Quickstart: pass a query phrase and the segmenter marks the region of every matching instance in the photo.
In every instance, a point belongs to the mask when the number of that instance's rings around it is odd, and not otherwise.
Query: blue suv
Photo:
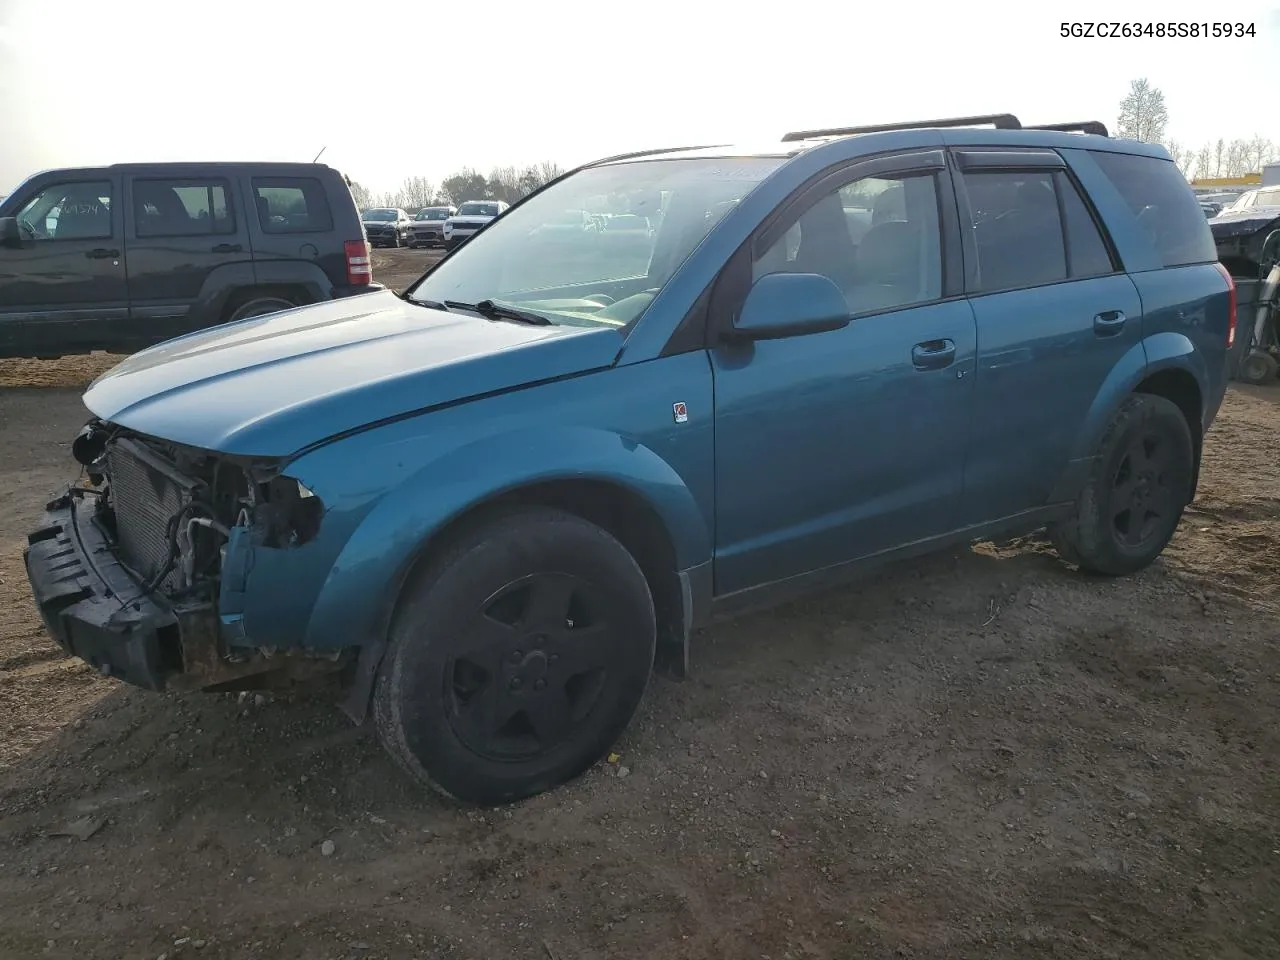
[[[682,674],[692,631],[715,615],[774,602],[892,559],[985,536],[1047,527],[1064,560],[1091,574],[1117,576],[1143,569],[1163,551],[1196,488],[1203,438],[1224,396],[1227,351],[1235,334],[1235,292],[1192,191],[1162,147],[1112,139],[1098,123],[1032,128],[1004,116],[798,132],[760,150],[700,146],[613,157],[578,168],[528,197],[398,295],[386,290],[199,331],[135,354],[89,387],[84,399],[94,416],[72,445],[86,478],[52,502],[25,555],[33,592],[51,635],[100,670],[146,688],[231,690],[313,681],[335,687],[356,723],[372,715],[382,741],[413,778],[465,802],[496,803],[536,794],[578,774],[605,754],[632,718],[656,663]],[[576,210],[582,231],[559,229]]]

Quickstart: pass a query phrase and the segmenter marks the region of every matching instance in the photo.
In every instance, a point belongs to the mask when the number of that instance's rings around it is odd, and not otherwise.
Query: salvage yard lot
[[[1201,492],[1163,561],[1131,581],[1091,581],[1066,570],[1039,541],[979,545],[894,569],[856,586],[713,628],[698,638],[690,681],[655,680],[614,766],[605,764],[569,786],[503,811],[462,811],[412,790],[366,731],[352,729],[333,707],[299,700],[144,694],[60,657],[33,613],[20,558],[23,539],[50,491],[74,477],[67,444],[85,418],[78,388],[115,360],[96,357],[0,364],[0,958],[266,957],[291,958],[789,958],[1280,957],[1280,463],[1280,389],[1232,390],[1207,443]],[[435,255],[397,250],[377,255],[377,279],[399,288]],[[97,829],[88,839],[52,835],[73,825]]]

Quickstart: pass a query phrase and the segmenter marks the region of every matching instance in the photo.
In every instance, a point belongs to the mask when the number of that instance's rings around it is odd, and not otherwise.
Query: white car
[[[457,214],[444,221],[443,231],[446,250],[451,250],[469,238],[508,209],[509,204],[502,201],[466,201],[459,206]]]

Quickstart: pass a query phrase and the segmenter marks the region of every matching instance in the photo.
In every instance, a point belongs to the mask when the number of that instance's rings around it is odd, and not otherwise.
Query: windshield
[[[580,171],[513,207],[427,275],[410,292],[411,301],[475,303],[490,299],[544,316],[554,323],[621,326],[636,320],[688,256],[730,209],[783,162],[783,158],[754,158],[649,160],[605,165]],[[564,229],[570,219],[580,228]],[[599,230],[600,222],[618,225]]]
[[[363,219],[367,221],[393,221],[397,219],[397,212],[393,209],[373,209],[365,212]]]
[[[421,220],[443,220],[448,218],[449,212],[445,209],[431,209],[421,211],[417,214],[416,219]]]
[[[496,217],[499,211],[497,203],[468,202],[461,205],[458,216],[477,216]]]

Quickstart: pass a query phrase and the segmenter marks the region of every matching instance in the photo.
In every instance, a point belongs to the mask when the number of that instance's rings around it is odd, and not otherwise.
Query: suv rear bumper
[[[153,595],[146,594],[141,583],[114,557],[107,534],[94,521],[89,497],[70,491],[48,504],[40,527],[28,537],[24,560],[34,598],[48,632],[68,654],[80,658],[103,673],[150,690],[165,690],[166,678],[181,670],[179,620],[174,611]]]

